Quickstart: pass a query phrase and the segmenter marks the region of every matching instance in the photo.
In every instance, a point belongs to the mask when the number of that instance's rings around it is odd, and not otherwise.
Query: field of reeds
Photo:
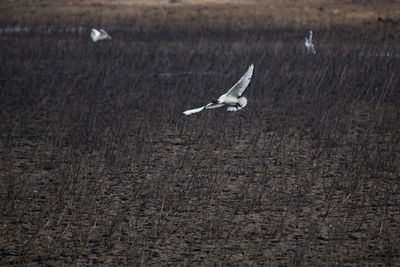
[[[396,265],[400,260],[400,27],[371,21],[368,25],[313,25],[316,55],[305,53],[304,42],[310,26],[269,24],[260,16],[238,20],[229,14],[213,21],[199,15],[192,20],[168,20],[168,8],[163,19],[146,20],[133,16],[105,24],[93,17],[93,27],[102,26],[109,32],[113,40],[93,43],[89,37],[91,26],[78,20],[66,23],[34,21],[24,25],[8,24],[2,18],[0,28],[0,266],[64,265],[281,265]],[[256,66],[247,92],[248,106],[241,112],[227,112],[225,108],[205,111],[186,117],[181,111],[203,105],[222,94],[234,85],[252,63]]]

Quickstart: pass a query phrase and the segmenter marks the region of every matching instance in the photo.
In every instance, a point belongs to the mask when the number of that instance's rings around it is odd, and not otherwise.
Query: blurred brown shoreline
[[[250,25],[256,23],[289,27],[323,27],[348,25],[353,26],[366,26],[376,24],[379,17],[396,22],[400,20],[400,1],[328,1],[316,0],[294,1],[287,0],[281,1],[218,1],[214,0],[196,1],[192,0],[168,1],[98,1],[94,0],[80,1],[76,0],[66,1],[23,1],[19,0],[15,1],[8,0],[0,2],[0,23],[5,24],[72,24],[91,25],[95,23],[103,25],[117,24],[127,20],[138,20],[144,22],[155,22],[167,23],[171,25],[186,23],[212,24],[214,27],[227,22],[240,25]]]

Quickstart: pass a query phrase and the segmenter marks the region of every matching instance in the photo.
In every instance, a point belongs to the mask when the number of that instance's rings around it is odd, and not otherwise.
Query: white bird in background
[[[222,95],[216,100],[214,100],[210,103],[202,107],[194,109],[184,111],[183,114],[188,115],[199,112],[205,109],[220,108],[218,107],[228,106],[227,111],[235,111],[239,110],[243,108],[247,105],[247,99],[241,95],[243,95],[250,82],[252,75],[253,75],[254,65],[252,64],[247,71],[237,83],[226,93]]]
[[[311,53],[316,54],[315,47],[314,49],[314,44],[312,42],[312,37],[313,33],[310,29],[309,33],[310,35],[308,39],[306,36],[305,41],[305,46],[307,50],[307,52]]]
[[[105,30],[101,29],[98,30],[93,28],[91,32],[91,37],[93,42],[96,42],[100,40],[110,39],[111,41],[111,37],[110,36]]]

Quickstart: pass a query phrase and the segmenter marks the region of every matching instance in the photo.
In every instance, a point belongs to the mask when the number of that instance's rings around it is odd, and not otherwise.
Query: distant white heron
[[[227,111],[235,111],[239,110],[243,108],[247,105],[247,99],[243,95],[250,82],[252,75],[253,75],[254,65],[252,64],[238,82],[226,93],[222,95],[217,99],[206,105],[202,107],[194,109],[184,111],[183,114],[188,115],[199,112],[205,109],[210,109],[217,108],[225,106],[228,106]]]
[[[305,46],[307,50],[307,52],[311,53],[316,54],[315,47],[314,49],[314,44],[312,42],[312,37],[313,33],[310,29],[309,34],[310,34],[308,39],[306,36],[305,41]]]
[[[91,35],[90,35],[93,42],[96,42],[100,40],[110,39],[111,41],[111,37],[110,36],[105,30],[101,29],[98,30],[93,28],[91,31]]]

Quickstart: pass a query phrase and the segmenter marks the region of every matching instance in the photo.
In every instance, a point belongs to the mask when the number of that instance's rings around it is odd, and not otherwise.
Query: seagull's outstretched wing
[[[100,36],[100,32],[97,30],[93,28],[91,31],[91,38],[93,42],[94,42],[98,41],[98,39]]]
[[[210,109],[217,108],[225,106],[224,104],[218,103],[210,103],[202,107],[194,109],[184,111],[183,113],[186,115],[190,115],[194,113],[197,113],[205,109]]]
[[[100,29],[101,34],[103,35],[105,39],[110,39],[111,41],[111,39],[110,35],[105,31],[106,30]]]
[[[186,115],[190,115],[196,113],[197,113],[205,109],[205,106],[198,108],[184,111],[183,113]]]
[[[247,71],[242,77],[226,94],[228,96],[240,97],[245,91],[249,84],[252,76],[253,75],[254,65],[252,64]]]

